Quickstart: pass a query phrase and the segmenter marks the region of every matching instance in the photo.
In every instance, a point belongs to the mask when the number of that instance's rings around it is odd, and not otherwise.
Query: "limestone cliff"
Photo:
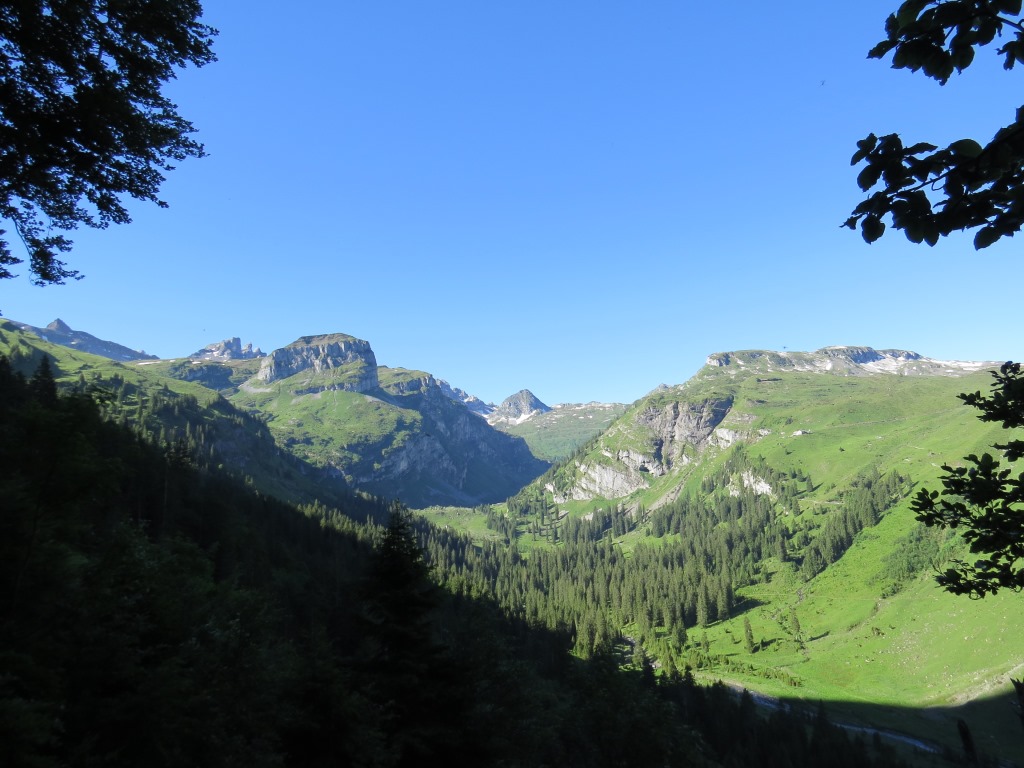
[[[563,482],[548,488],[555,494],[556,502],[569,499],[584,500],[597,497],[622,498],[649,486],[653,478],[661,477],[685,465],[709,447],[719,447],[732,441],[728,430],[721,430],[720,426],[734,404],[731,397],[713,397],[691,402],[658,394],[642,400],[598,439],[595,448],[574,461],[574,471],[562,474]]]
[[[833,377],[933,376],[960,377],[998,365],[990,362],[945,361],[926,357],[912,351],[861,346],[830,346],[811,352],[755,350],[716,353],[708,357],[706,366],[685,384],[660,387],[634,405],[605,431],[586,451],[555,471],[548,487],[558,501],[599,497],[619,499],[655,485],[668,489],[676,481],[664,477],[682,472],[709,451],[721,450],[741,441],[758,441],[772,432],[756,425],[756,412],[772,389],[791,376],[819,375]],[[735,392],[746,391],[747,395],[737,406]],[[755,485],[757,492],[771,492]]]
[[[342,333],[302,337],[283,348],[274,351],[264,359],[254,379],[259,382],[267,384],[301,374],[307,374],[308,386],[299,390],[295,390],[296,394],[333,389],[360,392],[371,390],[378,386],[376,358],[368,342]]]

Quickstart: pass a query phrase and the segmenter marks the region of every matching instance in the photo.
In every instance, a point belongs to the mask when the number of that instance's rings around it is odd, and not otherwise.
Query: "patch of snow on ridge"
[[[885,357],[880,360],[862,364],[860,366],[869,371],[880,373],[898,373],[906,367],[906,361],[888,357]]]
[[[900,374],[922,370],[930,370],[934,372],[937,368],[949,375],[956,375],[960,373],[968,373],[981,371],[1001,364],[989,361],[954,361],[940,360],[924,357],[910,360],[896,357],[885,356],[882,359],[860,365],[867,371],[878,373]]]

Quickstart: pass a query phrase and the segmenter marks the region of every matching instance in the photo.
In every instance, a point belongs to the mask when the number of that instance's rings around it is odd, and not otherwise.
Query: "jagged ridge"
[[[58,317],[44,328],[40,328],[12,320],[14,325],[39,337],[45,341],[119,361],[156,360],[156,356],[109,341],[101,339],[82,331],[76,331]]]

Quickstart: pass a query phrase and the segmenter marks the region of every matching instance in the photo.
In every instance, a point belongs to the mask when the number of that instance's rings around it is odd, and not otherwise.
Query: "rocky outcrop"
[[[260,358],[266,356],[258,347],[254,349],[251,343],[247,344],[243,347],[239,337],[235,337],[223,341],[210,344],[198,351],[188,356],[193,359],[221,361],[226,360],[240,360]]]
[[[461,403],[472,412],[480,416],[486,417],[495,410],[493,405],[486,403],[475,396],[471,395],[460,389],[452,386],[447,382],[441,379],[436,379],[437,383],[442,393],[451,400]]]
[[[428,373],[409,371],[405,369],[392,369],[406,374],[406,378],[388,377],[388,381],[384,383],[382,377],[381,387],[392,394],[402,396],[417,393],[421,393],[427,396],[441,396],[450,401],[461,404],[474,414],[485,417],[494,410],[493,406],[485,403],[478,398],[450,385],[446,380],[439,379]]]
[[[671,400],[662,406],[651,406],[640,411],[636,418],[637,424],[647,429],[651,435],[652,448],[649,461],[660,468],[662,472],[669,471],[689,453],[702,450],[710,443],[715,430],[732,407],[732,397],[722,398],[710,398],[695,402]]]
[[[915,352],[896,349],[877,350],[866,346],[829,346],[813,352],[752,350],[716,353],[707,358],[706,365],[712,375],[720,375],[719,369],[726,369],[725,373],[736,374],[741,372],[762,374],[781,371],[803,371],[855,376],[885,374],[910,375],[941,375],[958,376],[999,365],[994,362],[945,361],[925,357]]]
[[[118,361],[157,360],[157,356],[134,350],[114,342],[103,340],[83,331],[76,331],[59,318],[41,329],[24,323],[14,322],[17,327],[32,333],[46,341]]]
[[[595,497],[614,498],[621,498],[648,486],[651,476],[660,476],[666,472],[660,463],[652,461],[652,457],[635,451],[623,450],[613,454],[607,452],[593,460],[581,462],[578,466],[578,477],[567,497],[555,495],[556,503],[563,503],[568,500],[587,500]]]
[[[295,392],[301,394],[330,389],[364,392],[378,388],[378,374],[375,356],[368,342],[343,334],[302,337],[285,347],[274,351],[264,359],[254,380],[267,384],[306,372],[317,376],[322,380]]]
[[[719,426],[733,407],[732,397],[708,398],[692,402],[657,397],[637,411],[617,428],[611,442],[630,442],[634,447],[614,450],[602,448],[577,460],[575,474],[571,483],[556,496],[556,501],[585,500],[597,497],[622,498],[649,486],[652,480],[665,475],[687,464],[708,448],[725,448],[739,437],[737,432]]]

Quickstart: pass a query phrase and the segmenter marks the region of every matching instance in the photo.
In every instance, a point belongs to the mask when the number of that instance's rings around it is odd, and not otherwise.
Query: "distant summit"
[[[536,414],[549,412],[551,408],[542,402],[528,390],[524,389],[507,398],[493,411],[487,417],[491,424],[501,423],[513,425],[520,424]]]
[[[235,337],[219,342],[213,343],[188,356],[193,359],[208,360],[239,360],[260,358],[266,356],[258,347],[254,349],[251,342],[243,347],[239,337]]]
[[[714,353],[706,359],[706,370],[724,368],[730,373],[743,371],[757,373],[767,373],[783,371],[800,371],[830,373],[851,376],[886,374],[905,375],[938,375],[959,376],[1000,365],[996,362],[947,361],[928,358],[912,351],[893,349],[878,350],[865,346],[828,346],[812,352],[754,350]]]
[[[44,328],[40,328],[16,321],[11,321],[17,326],[49,342],[118,361],[155,360],[159,358],[142,351],[134,350],[114,342],[103,340],[83,331],[76,331],[58,317]]]

